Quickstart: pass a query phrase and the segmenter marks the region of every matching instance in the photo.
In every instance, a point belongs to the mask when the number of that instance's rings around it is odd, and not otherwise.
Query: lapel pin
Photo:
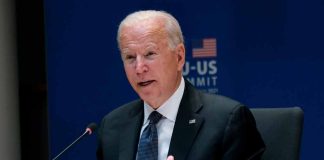
[[[196,119],[191,119],[193,120],[189,120],[189,124],[193,124],[196,123]]]

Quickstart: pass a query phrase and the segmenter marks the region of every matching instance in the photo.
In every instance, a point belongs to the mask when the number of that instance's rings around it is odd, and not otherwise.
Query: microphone
[[[55,160],[57,159],[66,151],[70,148],[76,143],[80,141],[82,137],[83,138],[85,135],[89,134],[87,135],[91,135],[94,132],[97,127],[97,124],[95,123],[90,123],[86,128],[85,132],[79,137],[69,145],[56,156],[51,160]]]

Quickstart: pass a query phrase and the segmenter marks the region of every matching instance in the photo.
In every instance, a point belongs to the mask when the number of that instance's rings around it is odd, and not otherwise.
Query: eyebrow
[[[150,43],[144,48],[148,50],[156,49],[157,50],[159,48],[157,44],[155,43]]]
[[[122,55],[127,54],[129,53],[129,49],[127,48],[123,49],[120,50],[120,51]]]

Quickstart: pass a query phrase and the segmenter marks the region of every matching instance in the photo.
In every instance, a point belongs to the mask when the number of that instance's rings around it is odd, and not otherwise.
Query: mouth
[[[149,85],[153,83],[155,81],[153,80],[149,80],[147,81],[139,82],[138,85],[142,87],[148,86]]]

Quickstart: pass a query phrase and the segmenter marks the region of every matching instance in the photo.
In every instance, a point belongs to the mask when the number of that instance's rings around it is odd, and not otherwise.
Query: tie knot
[[[156,124],[162,117],[162,116],[159,112],[155,111],[153,111],[150,115],[148,119],[151,121],[148,123],[152,124]]]

